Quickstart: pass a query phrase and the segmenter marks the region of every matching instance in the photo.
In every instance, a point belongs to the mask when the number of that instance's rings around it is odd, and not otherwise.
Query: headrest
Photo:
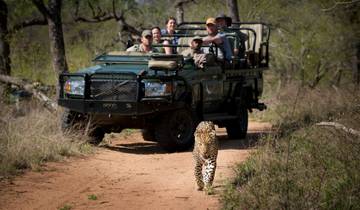
[[[183,56],[181,55],[167,55],[161,54],[163,55],[152,55],[150,60],[149,61],[148,66],[150,69],[157,70],[175,70],[182,66],[183,64]]]
[[[179,66],[177,62],[175,61],[165,61],[153,60],[149,60],[148,67],[153,70],[176,70]]]

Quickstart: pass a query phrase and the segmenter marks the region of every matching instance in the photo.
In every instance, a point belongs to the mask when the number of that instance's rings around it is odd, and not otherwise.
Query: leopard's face
[[[195,140],[198,147],[201,153],[206,154],[209,150],[214,144],[216,139],[215,124],[210,121],[202,121],[197,127],[195,133]]]

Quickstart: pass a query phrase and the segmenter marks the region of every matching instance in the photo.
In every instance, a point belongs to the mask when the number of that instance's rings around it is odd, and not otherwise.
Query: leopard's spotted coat
[[[197,185],[199,190],[203,190],[205,187],[205,191],[211,190],[212,184],[214,178],[216,167],[216,162],[218,151],[218,141],[216,136],[215,127],[213,123],[209,121],[203,121],[198,125],[194,134],[195,136],[195,143],[193,152],[193,156],[195,161],[195,176]],[[204,165],[204,174],[202,171]]]

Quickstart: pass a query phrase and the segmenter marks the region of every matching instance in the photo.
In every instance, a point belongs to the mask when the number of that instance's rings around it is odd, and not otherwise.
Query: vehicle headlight
[[[164,82],[156,81],[158,82],[148,81],[142,81],[144,82],[145,90],[145,97],[150,97],[163,96],[167,96],[171,95],[172,91],[172,83],[170,82]]]
[[[85,81],[83,80],[78,80],[70,79],[66,81],[64,85],[64,93],[74,95],[82,96],[84,95],[85,85]]]

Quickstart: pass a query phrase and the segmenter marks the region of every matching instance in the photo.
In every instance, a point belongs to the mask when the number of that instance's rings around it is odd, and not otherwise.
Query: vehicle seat
[[[262,24],[243,24],[242,23],[241,28],[249,28],[254,30],[256,34],[256,38],[253,32],[248,30],[241,30],[241,32],[246,34],[248,37],[247,41],[245,41],[245,53],[247,56],[250,65],[254,66],[258,64],[259,60],[259,56],[260,50],[262,43],[263,28]],[[255,45],[255,49],[254,46],[254,41],[256,41]]]
[[[178,44],[181,45],[188,45],[192,39],[194,37],[180,37],[178,40]],[[177,47],[177,52],[178,54],[182,54],[183,52],[184,51],[189,48],[187,47]]]
[[[241,27],[244,28],[249,28],[254,30],[256,34],[256,42],[255,49],[253,49],[253,44],[255,40],[255,36],[254,33],[248,30],[242,30],[241,32],[245,33],[248,37],[248,39],[245,43],[246,51],[254,51],[255,53],[259,53],[260,49],[261,41],[262,43],[262,38],[263,28],[261,24],[242,24]]]

